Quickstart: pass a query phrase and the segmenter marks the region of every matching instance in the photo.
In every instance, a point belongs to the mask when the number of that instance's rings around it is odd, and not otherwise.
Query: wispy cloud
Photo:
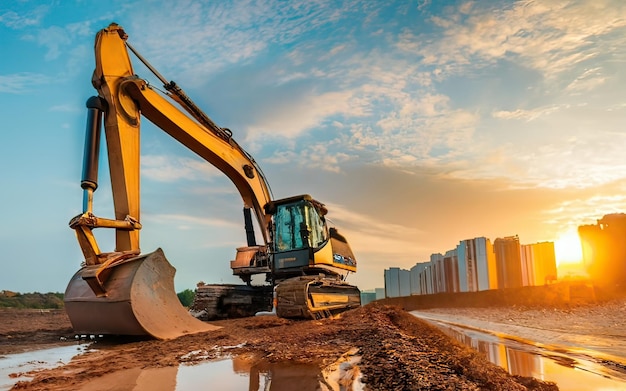
[[[143,219],[149,221],[154,224],[163,224],[176,227],[180,230],[190,230],[194,228],[194,226],[204,226],[216,228],[222,228],[226,227],[239,229],[241,225],[234,222],[226,220],[214,218],[205,218],[191,215],[173,214],[145,214]]]
[[[325,119],[334,115],[340,114],[348,116],[355,116],[362,115],[362,110],[352,91],[343,91],[341,92],[329,92],[318,94],[310,94],[304,99],[293,102],[291,105],[278,107],[267,113],[255,123],[248,128],[249,137],[251,142],[265,138],[280,138],[285,137],[294,138],[306,131],[320,126]],[[279,110],[282,114],[276,115]]]
[[[563,107],[552,105],[547,107],[540,107],[529,110],[521,109],[517,109],[513,111],[509,111],[503,110],[493,112],[492,115],[495,118],[509,120],[520,120],[531,121],[543,116],[549,115]]]
[[[500,59],[520,62],[526,66],[539,70],[547,77],[552,77],[584,61],[597,56],[603,51],[602,38],[609,34],[620,34],[622,44],[626,38],[620,31],[626,26],[626,4],[618,0],[592,1],[575,1],[551,2],[518,1],[507,7],[500,8],[475,2],[466,2],[457,7],[451,6],[444,15],[432,17],[431,21],[445,33],[440,38],[433,36],[415,37],[413,32],[406,30],[399,43],[402,50],[421,53],[425,63],[435,64],[451,71],[458,72],[465,68],[486,66]]]
[[[15,73],[17,74],[0,75],[0,93],[4,93],[21,94],[29,92],[35,87],[49,82],[50,81],[49,77],[40,74],[28,73]]]
[[[626,202],[626,196],[622,195],[625,188],[624,184],[616,183],[611,186],[621,194],[609,195],[582,195],[575,199],[563,201],[553,208],[545,211],[546,218],[545,223],[563,227],[569,227],[575,230],[579,225],[586,224],[595,224],[596,220],[607,214],[614,213],[623,213]]]
[[[130,33],[134,29],[143,33],[132,37],[145,47],[150,58],[157,64],[162,65],[167,69],[173,66],[173,60],[177,67],[182,66],[196,81],[230,64],[245,62],[266,51],[269,45],[287,45],[316,27],[334,22],[338,18],[344,18],[346,14],[338,10],[334,3],[326,0],[316,2],[294,1],[287,4],[277,1],[256,2],[252,1],[228,2],[197,2],[187,1],[175,3],[165,3],[157,10],[146,10],[141,20],[149,19],[155,22],[145,26],[140,20],[126,27]],[[171,23],[171,20],[185,20],[184,24]],[[192,58],[188,53],[197,53]]]
[[[407,24],[402,30],[375,20],[382,5],[366,7],[347,2],[337,8],[325,3],[313,4],[294,2],[284,9],[271,1],[263,3],[211,4],[189,3],[189,7],[171,8],[171,16],[188,20],[184,26],[155,24],[160,30],[141,31],[148,49],[164,64],[182,66],[196,77],[225,74],[229,78],[242,77],[252,108],[241,118],[245,138],[244,142],[260,161],[272,164],[302,164],[334,172],[354,161],[397,167],[425,167],[465,178],[511,178],[519,186],[568,187],[592,186],[619,178],[623,159],[612,149],[614,125],[597,132],[587,145],[575,136],[583,133],[582,122],[564,118],[584,118],[579,109],[589,94],[616,80],[617,70],[606,69],[606,58],[626,43],[626,3],[608,0],[549,3],[522,1],[504,4],[464,2],[445,7],[443,12],[429,18],[435,34]],[[505,84],[494,90],[495,79],[510,83],[513,78],[526,76],[515,71],[531,72],[535,79],[514,92]],[[334,33],[322,39],[306,40],[311,31],[322,28]],[[380,28],[367,35],[358,35],[359,29],[369,23],[380,23]],[[451,90],[451,84],[459,80],[477,88],[464,92],[461,87]],[[417,6],[427,14],[432,5],[425,1]],[[230,66],[240,69],[242,73],[223,73]],[[460,91],[470,97],[466,103],[459,96]],[[206,24],[218,14],[221,21]],[[624,107],[613,104],[617,111]]]
[[[63,104],[59,105],[50,106],[49,111],[56,112],[66,112],[70,113],[77,112],[82,112],[84,111],[82,107],[76,107],[75,105],[69,104]]]
[[[336,204],[329,204],[330,216],[332,222],[336,222],[339,232],[345,232],[350,239],[351,246],[356,249],[358,248],[360,253],[366,253],[375,254],[384,249],[387,254],[394,253],[403,257],[407,255],[407,249],[412,247],[416,249],[415,238],[421,231],[413,227],[384,222],[379,217],[358,213],[347,207]]]
[[[183,180],[206,181],[221,174],[218,170],[208,163],[198,159],[183,158],[172,155],[143,155],[141,158],[141,165],[142,175],[147,179],[162,182],[171,182]]]
[[[4,10],[0,9],[0,24],[1,24],[13,29],[22,29],[27,27],[39,25],[46,14],[47,14],[51,6],[45,5],[39,5],[33,8],[24,7],[24,10]]]
[[[580,94],[596,89],[599,86],[604,84],[608,79],[602,74],[602,70],[599,66],[595,68],[586,70],[566,87],[566,90],[569,91]]]

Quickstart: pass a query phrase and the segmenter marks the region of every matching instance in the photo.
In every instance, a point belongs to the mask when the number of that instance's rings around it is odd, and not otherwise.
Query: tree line
[[[40,292],[22,293],[5,290],[0,290],[0,308],[36,309],[60,309],[64,308],[64,294],[58,292],[38,293]],[[188,307],[192,305],[196,292],[190,289],[186,289],[176,294],[183,306]]]
[[[23,293],[8,291],[0,291],[0,308],[18,308],[41,309],[57,309],[64,308],[63,297],[63,293],[54,292],[42,293],[37,292],[29,293]]]

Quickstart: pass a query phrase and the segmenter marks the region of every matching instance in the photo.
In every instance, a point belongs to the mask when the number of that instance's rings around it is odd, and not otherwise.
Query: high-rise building
[[[410,270],[411,286],[411,295],[417,295],[426,294],[426,288],[425,283],[426,282],[422,283],[423,274],[425,269],[430,265],[430,262],[423,262],[415,264]]]
[[[585,225],[579,226],[578,231],[581,241],[583,256],[583,261],[592,280],[598,284],[621,284],[626,283],[626,214],[622,213],[604,215],[602,219],[598,220],[596,225]]]
[[[443,261],[444,259],[443,255],[439,253],[430,255],[430,264],[432,265],[433,271],[432,275],[433,279],[433,287],[434,293],[440,293],[445,292],[445,278],[446,280],[444,265]]]
[[[392,267],[392,268],[384,270],[385,290],[385,297],[389,298],[392,297],[399,297],[400,295],[399,275],[400,269],[396,267]]]
[[[496,265],[492,246],[490,240],[484,237],[476,237],[478,238],[464,240],[460,242],[456,249],[458,264],[459,286],[459,291],[466,292],[493,289],[497,288]]]
[[[455,292],[459,292],[459,277],[458,262],[457,249],[447,251],[443,258],[444,269],[445,277],[445,292],[451,293]]]
[[[410,277],[410,271],[402,269],[395,267],[384,270],[385,288],[385,296],[386,298],[394,297],[411,296]]]
[[[411,296],[411,288],[410,275],[410,271],[407,270],[401,269],[399,273],[399,275],[400,297],[404,297]]]
[[[544,285],[550,281],[556,280],[557,276],[557,270],[555,252],[554,242],[542,242],[526,245],[521,245],[522,286],[531,286]]]
[[[522,286],[522,268],[520,248],[519,237],[517,235],[501,238],[497,238],[494,242],[494,248],[497,272],[497,283],[499,288],[513,288]]]

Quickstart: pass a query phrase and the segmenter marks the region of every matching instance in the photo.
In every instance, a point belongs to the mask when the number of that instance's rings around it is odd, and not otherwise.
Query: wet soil
[[[555,390],[557,386],[532,379],[512,376],[488,361],[481,355],[451,339],[438,330],[397,307],[382,305],[370,305],[343,314],[340,318],[315,321],[296,321],[267,317],[248,318],[210,322],[223,328],[211,332],[185,336],[169,341],[144,340],[100,339],[92,345],[95,349],[76,357],[65,366],[36,372],[31,382],[19,382],[13,389],[34,390],[57,390],[78,389],[93,380],[115,370],[135,368],[162,368],[176,366],[183,362],[198,362],[230,355],[257,357],[267,362],[285,362],[314,364],[322,368],[333,363],[343,354],[356,347],[362,359],[359,366],[362,376],[361,380],[369,390]],[[75,343],[66,315],[61,311],[40,312],[19,310],[0,313],[7,322],[0,322],[0,354],[41,348],[45,344],[52,345]]]
[[[12,309],[8,308],[6,309],[0,309],[0,355],[10,354],[52,347],[61,344],[66,344],[65,340],[74,336],[69,320],[64,310],[46,310]]]
[[[510,324],[542,330],[549,330],[564,333],[594,336],[598,337],[613,338],[619,341],[626,341],[626,298],[618,298],[601,303],[586,303],[577,305],[561,306],[522,306],[500,307],[470,308],[450,308],[421,310],[425,312],[441,313],[478,319],[503,324]]]

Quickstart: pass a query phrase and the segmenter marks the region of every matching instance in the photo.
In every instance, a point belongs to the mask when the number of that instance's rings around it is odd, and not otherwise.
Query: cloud
[[[43,18],[50,10],[50,6],[46,5],[39,5],[32,8],[28,8],[27,10],[21,11],[8,10],[0,14],[0,24],[4,25],[10,28],[17,30],[33,26],[36,26],[40,24]]]
[[[559,109],[563,108],[556,105],[552,105],[548,107],[541,107],[530,110],[521,109],[517,109],[513,111],[499,110],[501,111],[494,111],[491,115],[495,118],[507,120],[522,120],[531,121],[543,116],[549,115],[554,112],[558,111]]]
[[[590,91],[594,90],[600,86],[606,83],[607,79],[602,73],[602,69],[599,67],[594,68],[585,70],[581,75],[569,84],[566,88],[566,90],[572,92],[580,94]]]
[[[76,107],[75,105],[71,104],[62,104],[58,105],[50,106],[49,111],[54,112],[68,112],[66,113],[84,112],[84,110],[80,107]]]
[[[583,109],[592,93],[620,79],[618,67],[609,67],[610,54],[626,42],[622,32],[626,26],[626,5],[613,1],[571,1],[552,3],[521,1],[497,7],[492,3],[463,2],[429,18],[436,34],[415,25],[396,26],[377,19],[384,7],[345,3],[338,7],[295,2],[283,10],[272,1],[264,3],[211,4],[189,3],[189,7],[171,8],[171,18],[188,20],[183,27],[170,24],[159,30],[139,29],[149,51],[167,66],[180,66],[193,78],[216,77],[205,93],[217,112],[233,119],[240,130],[235,135],[258,160],[272,165],[293,164],[341,174],[354,161],[405,169],[416,167],[438,170],[445,176],[463,178],[511,178],[511,186],[552,188],[592,186],[619,178],[623,160],[611,145],[622,138],[611,134],[620,127],[620,120],[594,121],[593,108]],[[618,116],[624,107],[604,97],[592,103],[599,106],[607,102]],[[227,19],[221,23],[208,23],[200,15],[219,15]],[[435,12],[429,2],[417,4],[423,13]],[[320,30],[332,29],[333,35],[314,35]],[[594,128],[594,136],[589,141],[583,134]],[[376,26],[371,32],[362,26]]]
[[[204,181],[208,181],[212,178],[222,175],[218,170],[208,163],[197,159],[184,158],[171,155],[143,155],[141,158],[141,166],[142,176],[147,179],[159,182],[173,182],[181,180]]]
[[[30,92],[34,88],[40,85],[48,83],[50,81],[49,77],[41,74],[29,73],[14,73],[16,74],[0,75],[0,93],[22,94]]]
[[[306,131],[320,125],[326,118],[339,114],[346,116],[358,116],[363,114],[362,109],[354,98],[353,91],[344,91],[340,92],[329,92],[318,94],[309,94],[303,99],[298,100],[287,106],[277,107],[248,127],[248,131],[250,142],[267,137],[274,138],[294,138]],[[276,115],[275,111],[283,111],[283,115]]]
[[[338,17],[346,17],[333,6],[329,6],[335,2],[322,1],[318,2],[294,1],[287,4],[275,1],[257,2],[252,1],[230,2],[200,2],[185,1],[174,3],[164,3],[157,11],[145,10],[141,20],[135,20],[130,26],[125,26],[132,39],[140,43],[135,47],[143,47],[146,51],[145,55],[153,60],[154,64],[170,70],[173,65],[182,66],[191,79],[199,80],[218,71],[231,64],[246,62],[267,51],[270,45],[287,45],[308,32],[322,25],[335,22]],[[172,20],[184,21],[183,24],[171,23]],[[150,24],[145,24],[144,20],[151,20]],[[196,53],[191,58],[188,53]]]
[[[194,226],[201,226],[217,228],[235,228],[240,229],[241,224],[239,224],[226,220],[214,218],[207,218],[189,215],[175,214],[144,214],[143,220],[148,221],[152,224],[161,224],[171,226],[175,226],[180,230],[189,230],[194,229]]]
[[[351,208],[336,204],[328,204],[330,224],[336,223],[339,232],[346,236],[351,247],[356,252],[357,260],[361,255],[373,260],[377,254],[384,253],[386,258],[378,260],[384,262],[389,262],[389,258],[396,256],[400,258],[408,257],[413,258],[419,247],[414,238],[422,232],[414,227],[386,222],[374,215],[368,215],[356,212]]]
[[[626,24],[626,4],[618,0],[583,0],[555,2],[516,1],[507,7],[497,8],[476,3],[464,3],[457,7],[447,7],[445,13],[431,18],[432,23],[444,33],[440,37],[433,35],[415,36],[414,32],[407,29],[400,37],[398,47],[405,51],[420,53],[425,63],[439,66],[449,72],[459,72],[465,68],[484,67],[502,59],[521,63],[528,67],[539,70],[547,77],[552,77],[600,54],[604,48],[602,41],[607,35],[621,36],[620,43],[624,44],[626,40],[622,32]]]
[[[61,54],[61,47],[68,47],[72,41],[71,37],[65,29],[57,26],[51,26],[51,27],[39,30],[35,39],[39,45],[46,47],[48,51],[45,55],[45,60],[53,60],[58,58]]]

